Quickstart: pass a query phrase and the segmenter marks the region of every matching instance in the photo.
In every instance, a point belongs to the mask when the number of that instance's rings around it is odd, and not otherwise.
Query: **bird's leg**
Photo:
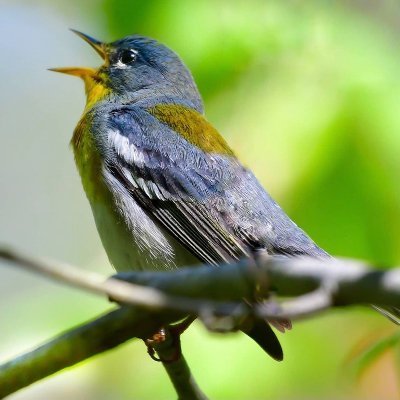
[[[179,323],[168,326],[162,328],[151,337],[144,340],[145,344],[146,344],[148,353],[153,360],[165,363],[171,363],[180,359],[181,355],[181,345],[180,336],[191,324],[196,318],[195,316],[189,316]],[[157,351],[158,357],[155,354]]]
[[[151,358],[155,361],[165,363],[172,363],[180,359],[181,355],[181,350],[180,335],[175,335],[169,330],[169,326],[164,328],[162,328],[150,338],[144,340],[147,347],[147,351]],[[157,358],[156,352],[159,356]]]
[[[161,343],[165,342],[166,338],[166,332],[164,328],[161,328],[159,331],[154,334],[151,338],[143,339],[147,347],[147,351],[150,356],[154,361],[163,362],[165,361],[155,355],[156,351],[155,348],[159,347]]]

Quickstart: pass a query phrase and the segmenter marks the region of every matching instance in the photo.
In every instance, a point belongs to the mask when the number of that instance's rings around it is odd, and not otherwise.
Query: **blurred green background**
[[[400,4],[397,0],[363,1],[182,1],[99,1],[1,0],[0,5],[0,140],[0,240],[34,254],[54,257],[106,275],[113,273],[102,248],[67,144],[84,105],[83,85],[78,80],[46,72],[47,67],[77,65],[100,65],[96,53],[66,29],[70,26],[108,42],[133,32],[155,37],[177,51],[192,71],[204,98],[208,119],[224,134],[246,165],[250,166],[276,200],[319,244],[334,255],[362,258],[381,265],[400,264],[400,111]],[[294,329],[281,337],[287,359],[281,364],[270,360],[244,335],[221,336],[208,333],[201,325],[193,326],[183,338],[183,349],[201,387],[213,399],[391,399],[399,397],[399,373],[395,365],[396,353],[388,351],[355,380],[350,361],[373,341],[394,332],[392,325],[369,309],[332,311],[311,321],[294,323]],[[110,307],[107,302],[1,264],[0,275],[0,360],[5,360]],[[16,394],[12,399],[174,399],[174,392],[161,366],[150,360],[141,341],[133,341],[119,349],[87,361]]]

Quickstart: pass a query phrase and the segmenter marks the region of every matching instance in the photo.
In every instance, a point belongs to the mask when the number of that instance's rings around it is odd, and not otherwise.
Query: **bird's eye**
[[[119,62],[126,65],[129,64],[130,64],[134,61],[135,61],[137,55],[137,51],[133,49],[128,49],[130,50],[125,50],[121,52],[119,59]]]

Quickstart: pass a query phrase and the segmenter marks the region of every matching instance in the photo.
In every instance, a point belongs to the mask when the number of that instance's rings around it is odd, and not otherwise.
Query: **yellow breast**
[[[74,132],[71,142],[77,167],[81,177],[83,187],[90,202],[97,201],[106,201],[110,195],[103,180],[101,168],[102,165],[100,155],[95,145],[93,137],[90,131],[90,119],[85,115],[79,122]]]

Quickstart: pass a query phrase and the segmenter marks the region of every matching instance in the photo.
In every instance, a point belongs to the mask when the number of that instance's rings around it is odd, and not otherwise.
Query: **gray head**
[[[80,32],[73,31],[91,45],[104,60],[104,64],[99,69],[85,68],[55,68],[54,71],[67,73],[81,77],[85,82],[89,102],[97,100],[92,98],[95,90],[96,98],[101,91],[99,87],[103,87],[105,93],[115,96],[121,96],[127,100],[133,99],[138,96],[169,100],[179,99],[192,106],[200,112],[203,112],[202,100],[190,72],[178,56],[169,48],[153,39],[137,35],[129,36],[111,43],[103,43]]]

